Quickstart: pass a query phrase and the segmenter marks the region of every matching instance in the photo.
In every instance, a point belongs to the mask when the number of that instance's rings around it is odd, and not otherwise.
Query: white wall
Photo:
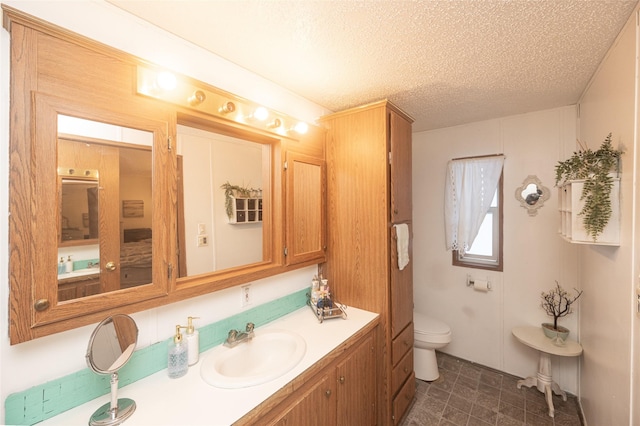
[[[168,67],[223,89],[311,123],[316,118],[329,112],[251,73],[155,28],[102,1],[5,1],[4,3],[35,16],[148,60]],[[1,32],[0,132],[0,223],[0,268],[0,307],[0,328],[3,332],[0,341],[0,363],[2,370],[0,381],[0,419],[4,419],[4,401],[8,395],[85,368],[84,354],[93,326],[84,327],[13,346],[9,346],[8,331],[8,237],[8,193],[9,87],[9,35],[3,28]],[[184,322],[189,315],[201,317],[200,324],[207,324],[240,312],[240,289],[229,289],[208,295],[133,315],[140,329],[140,346],[144,347],[170,337],[177,323]],[[313,266],[254,283],[252,290],[255,305],[295,292],[307,286],[316,270]]]
[[[583,95],[580,104],[579,138],[593,149],[597,149],[608,133],[613,132],[613,146],[623,148],[621,184],[621,246],[615,247],[581,246],[579,253],[579,278],[584,291],[580,318],[581,342],[584,348],[583,362],[581,368],[581,400],[586,419],[592,425],[609,424],[613,425],[640,424],[638,399],[631,394],[631,376],[638,393],[638,362],[632,351],[633,346],[638,344],[638,320],[634,313],[634,277],[633,266],[634,252],[633,227],[636,216],[634,206],[634,177],[639,171],[634,171],[635,141],[636,70],[636,15],[633,14]],[[635,422],[630,415],[630,410],[635,410]]]
[[[566,289],[579,288],[576,277],[576,248],[558,237],[557,193],[554,184],[554,166],[566,150],[565,145],[575,142],[576,108],[572,106],[413,134],[414,295],[415,310],[426,313],[444,321],[452,328],[453,340],[443,351],[459,357],[523,377],[531,375],[537,371],[538,355],[536,351],[517,342],[510,332],[514,326],[525,325],[538,326],[549,319],[540,307],[540,293],[554,287],[556,279]],[[452,266],[451,253],[445,250],[443,199],[446,164],[453,157],[504,153],[506,157],[504,169],[504,269],[502,273]],[[515,192],[528,175],[536,175],[552,193],[536,216],[530,216],[515,198]],[[553,376],[563,389],[575,394],[578,389],[578,359],[552,361]],[[494,288],[488,293],[477,292],[466,286],[467,273],[478,279],[488,279]],[[578,313],[559,320],[561,324],[571,329],[574,339],[578,334]]]

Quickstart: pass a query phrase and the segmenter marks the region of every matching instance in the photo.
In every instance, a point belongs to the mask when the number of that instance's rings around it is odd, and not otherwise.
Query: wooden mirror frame
[[[324,162],[324,130],[312,125],[307,135],[294,137],[231,120],[225,117],[202,113],[186,106],[144,96],[136,91],[136,71],[149,63],[41,20],[2,4],[4,28],[11,33],[10,129],[9,236],[9,332],[11,345],[97,322],[106,316],[123,313],[127,314],[164,305],[325,261],[324,222],[320,224],[322,239],[311,256],[293,257],[286,261],[284,198],[286,171],[284,167],[286,152],[310,153]],[[50,141],[47,150],[40,150],[39,134],[49,141],[57,134],[55,117],[58,113],[152,131],[154,135],[154,180],[153,283],[139,287],[57,303],[55,287],[47,287],[40,274],[51,266],[51,276],[55,278],[55,255],[50,266],[43,256],[35,256],[43,243],[57,245],[39,232],[48,224],[56,229],[58,225],[44,221],[46,214],[33,200],[38,191],[54,191],[53,182],[44,185],[38,180],[37,167],[42,156],[57,157]],[[270,147],[270,219],[268,224],[272,237],[266,250],[269,258],[263,262],[177,281],[178,258],[176,248],[177,234],[177,157],[174,148],[177,122],[199,123],[209,129],[213,127],[233,135],[251,135]],[[235,102],[254,105],[249,101],[224,92],[224,96]],[[37,126],[34,111],[38,108],[45,117]],[[194,80],[188,80],[218,93],[223,91]],[[283,120],[293,120],[279,113]],[[311,190],[324,191],[324,187]]]
[[[282,138],[252,129],[248,129],[244,126],[225,122],[213,117],[191,111],[178,110],[177,117],[178,124],[262,144],[263,150],[269,154],[265,156],[269,160],[262,163],[263,175],[263,181],[267,184],[262,188],[263,194],[263,261],[200,275],[177,278],[176,289],[186,291],[195,287],[199,289],[206,288],[212,291],[218,290],[284,272],[283,268],[284,264],[283,252],[277,248],[283,247],[283,234],[282,179],[281,174],[276,172],[278,165],[282,164],[282,147],[284,143]]]

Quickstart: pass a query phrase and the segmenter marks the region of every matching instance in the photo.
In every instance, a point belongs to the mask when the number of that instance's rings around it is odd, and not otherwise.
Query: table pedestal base
[[[523,385],[529,387],[536,386],[539,391],[545,394],[547,403],[549,408],[549,416],[554,418],[554,413],[555,411],[552,400],[552,392],[563,397],[563,401],[567,401],[566,393],[561,389],[557,383],[552,380],[550,355],[544,352],[540,351],[540,355],[537,376],[524,379],[517,382],[517,388],[520,389]]]

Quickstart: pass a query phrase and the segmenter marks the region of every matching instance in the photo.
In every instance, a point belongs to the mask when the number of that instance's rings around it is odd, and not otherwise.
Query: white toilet
[[[438,379],[439,374],[435,350],[445,347],[451,340],[451,331],[449,326],[443,322],[414,311],[413,317],[414,321],[414,367],[416,378],[427,381],[432,381]]]

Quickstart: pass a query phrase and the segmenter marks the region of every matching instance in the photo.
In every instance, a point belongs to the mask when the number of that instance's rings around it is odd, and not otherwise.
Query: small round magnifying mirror
[[[103,426],[118,425],[131,416],[136,408],[135,402],[127,398],[117,399],[118,383],[118,370],[128,362],[134,351],[138,336],[138,329],[134,320],[126,315],[118,314],[107,318],[98,325],[91,336],[86,355],[87,364],[93,371],[99,374],[111,374],[111,401],[98,409],[91,417],[89,422],[90,426]]]

